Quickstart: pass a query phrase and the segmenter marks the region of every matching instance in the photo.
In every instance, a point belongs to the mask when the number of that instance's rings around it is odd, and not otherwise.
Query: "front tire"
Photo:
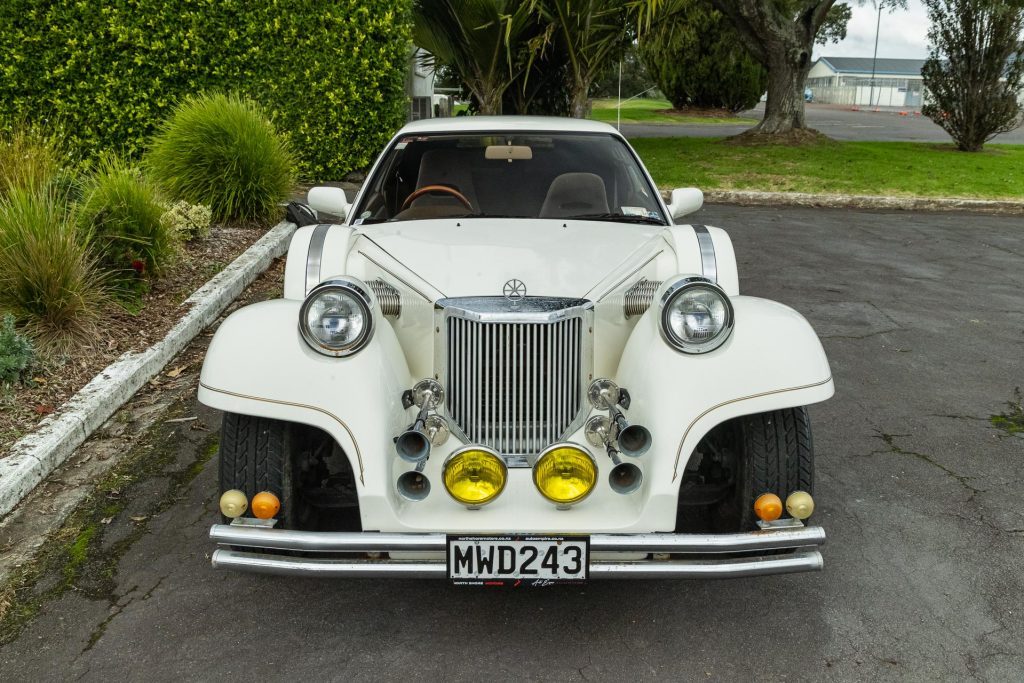
[[[243,491],[249,501],[258,492],[269,491],[276,495],[282,504],[278,515],[278,527],[290,528],[296,496],[292,482],[293,459],[290,446],[291,432],[288,423],[277,420],[229,413],[223,415],[219,450],[220,454],[219,470],[221,491],[236,489]]]
[[[756,528],[757,519],[753,508],[755,499],[763,493],[775,493],[784,501],[791,492],[801,490],[813,495],[814,465],[813,441],[809,417],[805,407],[797,407],[746,416],[738,420],[738,443],[740,450],[733,494],[720,511],[721,520],[733,530],[745,530]]]

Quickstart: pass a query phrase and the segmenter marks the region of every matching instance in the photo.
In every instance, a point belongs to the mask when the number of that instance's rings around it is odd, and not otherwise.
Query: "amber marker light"
[[[783,506],[781,499],[776,494],[770,493],[761,494],[755,501],[754,506],[755,513],[760,520],[767,522],[778,520],[782,514]]]
[[[811,516],[814,510],[814,502],[812,497],[809,493],[802,491],[795,491],[788,496],[785,503],[786,510],[794,519],[804,520]]]
[[[246,495],[242,491],[235,489],[231,489],[223,493],[218,504],[224,517],[231,519],[237,518],[243,515],[248,507],[248,503]]]
[[[252,511],[255,517],[261,519],[270,519],[274,517],[280,509],[280,501],[276,495],[268,491],[263,491],[255,495],[252,500]]]

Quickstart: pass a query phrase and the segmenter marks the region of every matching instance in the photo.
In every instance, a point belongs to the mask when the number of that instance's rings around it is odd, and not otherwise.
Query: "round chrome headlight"
[[[682,278],[667,288],[661,298],[660,328],[663,338],[676,349],[688,353],[704,353],[714,350],[723,344],[731,333],[734,321],[733,307],[724,291],[716,284],[704,278],[691,277]]]
[[[324,282],[314,288],[307,296],[300,310],[299,328],[303,338],[313,349],[323,354],[337,357],[350,355],[360,351],[369,341],[373,333],[372,300],[365,285],[357,280],[348,278],[336,278]]]

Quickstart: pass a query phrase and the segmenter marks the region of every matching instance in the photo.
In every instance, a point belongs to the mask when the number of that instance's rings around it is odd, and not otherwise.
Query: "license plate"
[[[448,536],[447,541],[447,557],[448,577],[458,585],[518,585],[541,586],[565,582],[581,582],[586,580],[589,561],[589,536],[554,537],[550,536]]]

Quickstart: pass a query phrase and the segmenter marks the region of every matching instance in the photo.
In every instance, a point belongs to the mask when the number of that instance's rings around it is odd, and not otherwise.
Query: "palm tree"
[[[413,35],[415,44],[431,53],[436,61],[447,65],[456,71],[477,100],[482,114],[501,114],[503,94],[513,81],[529,67],[530,58],[523,59],[523,51],[541,47],[539,41],[528,41],[535,27],[531,3],[514,0],[416,0],[413,9],[415,25]]]
[[[618,0],[533,0],[532,4],[540,14],[543,20],[552,27],[568,58],[570,70],[570,112],[573,117],[582,118],[586,117],[589,91],[592,82],[614,57],[627,47],[632,37],[630,26],[635,15],[633,5],[648,4],[644,2],[629,3]]]

